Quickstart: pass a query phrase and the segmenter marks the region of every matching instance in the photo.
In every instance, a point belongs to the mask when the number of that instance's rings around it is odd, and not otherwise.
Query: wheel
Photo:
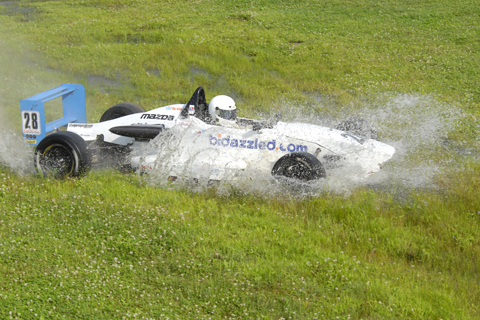
[[[100,119],[100,122],[102,122],[114,119],[128,115],[132,114],[137,113],[145,112],[144,108],[136,104],[127,102],[123,102],[113,106],[106,110]]]
[[[49,135],[40,142],[36,148],[34,160],[37,171],[42,172],[45,177],[53,177],[56,179],[62,179],[68,177],[77,177],[87,172],[91,166],[91,157],[88,151],[86,142],[78,135],[72,132],[62,131]]]
[[[359,118],[350,118],[343,121],[336,126],[335,128],[352,134],[370,139],[378,140],[378,135],[377,131],[370,126],[366,120]]]
[[[280,176],[306,181],[315,180],[326,177],[325,169],[318,159],[314,155],[304,152],[295,152],[283,156],[276,162],[271,172],[273,176]]]

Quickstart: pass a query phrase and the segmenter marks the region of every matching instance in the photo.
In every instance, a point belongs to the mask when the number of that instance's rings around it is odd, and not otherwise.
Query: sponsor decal
[[[81,124],[69,123],[68,126],[71,127],[86,128],[84,129],[91,128],[93,127],[93,124]]]
[[[294,143],[287,144],[279,143],[275,140],[266,141],[262,141],[257,138],[254,140],[231,138],[230,136],[222,137],[220,134],[216,137],[210,134],[210,145],[236,148],[255,149],[272,151],[295,152],[307,152],[307,145],[292,144]]]
[[[183,107],[179,107],[167,106],[166,109],[168,111],[182,111],[183,109]],[[194,105],[190,105],[188,109],[189,109],[189,113],[192,114],[194,113],[195,107]]]
[[[175,116],[174,115],[170,115],[152,114],[142,114],[140,118],[141,119],[158,120],[166,120],[170,121],[174,120]]]
[[[184,108],[180,107],[176,107],[168,106],[167,105],[166,110],[171,111],[180,111]]]
[[[36,134],[40,135],[41,134],[40,130],[36,130],[24,129],[23,132],[25,134]]]

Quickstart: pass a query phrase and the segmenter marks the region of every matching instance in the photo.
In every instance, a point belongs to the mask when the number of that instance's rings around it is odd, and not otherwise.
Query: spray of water
[[[33,151],[23,142],[23,138],[12,129],[11,123],[5,113],[3,106],[3,102],[0,98],[0,166],[6,167],[20,175],[27,175],[34,171],[33,162]]]
[[[1,136],[0,141],[0,165],[8,168],[17,174],[25,176],[31,174],[35,171],[33,163],[33,150],[24,143],[22,137],[11,130],[0,131]]]
[[[283,114],[283,121],[313,123],[321,126],[334,127],[347,118],[360,118],[366,120],[378,133],[380,140],[397,148],[395,156],[383,170],[366,179],[354,179],[359,173],[353,168],[339,168],[328,171],[326,179],[306,184],[300,184],[273,178],[270,173],[259,172],[253,168],[246,170],[233,181],[221,182],[215,186],[217,194],[227,195],[233,192],[268,197],[288,196],[301,197],[316,195],[326,192],[341,194],[347,194],[357,187],[363,186],[386,190],[390,188],[401,189],[436,188],[434,181],[435,176],[451,169],[459,150],[457,146],[455,151],[447,136],[456,128],[463,115],[458,107],[441,103],[431,96],[404,94],[402,95],[386,95],[370,98],[360,104],[337,107],[324,99],[312,106],[300,106],[289,103],[280,103],[273,109]],[[146,179],[150,184],[159,185],[164,188],[187,188],[193,191],[201,191],[210,186],[207,178],[203,180],[188,170],[188,165],[183,175],[185,179],[173,183],[167,182],[172,170],[165,163],[178,163],[184,149],[198,148],[197,142],[188,140],[185,133],[177,134],[170,133],[160,136],[150,145],[149,153],[159,151],[155,169]],[[262,119],[274,118],[274,113],[258,115]],[[463,148],[464,155],[469,155],[471,151]],[[166,145],[163,141],[170,141]]]
[[[313,190],[319,190],[316,182],[299,184],[292,181],[274,179],[269,172],[264,172],[251,168],[240,172],[233,170],[228,180],[211,180],[210,173],[214,170],[210,163],[215,164],[215,160],[222,156],[222,149],[214,148],[201,139],[196,139],[194,134],[187,129],[183,129],[176,132],[165,132],[156,137],[141,154],[145,156],[156,154],[156,159],[152,170],[143,176],[144,181],[152,185],[167,189],[186,189],[193,192],[202,192],[207,189],[214,190],[218,196],[227,196],[233,194],[246,194],[261,197],[266,197],[290,195],[293,190],[296,197],[311,194]],[[176,181],[171,181],[174,176]],[[212,133],[217,131],[212,129]]]
[[[450,164],[455,161],[454,157],[458,150],[453,149],[454,142],[449,143],[449,133],[455,130],[459,122],[464,116],[458,107],[441,103],[432,96],[407,94],[393,95],[387,94],[368,99],[359,105],[345,106],[331,112],[327,119],[317,115],[312,119],[321,118],[317,120],[312,120],[322,125],[333,126],[346,117],[363,118],[378,132],[380,140],[395,147],[397,152],[390,164],[370,178],[361,182],[366,185],[399,186],[410,189],[423,188],[436,188],[433,180],[435,176],[451,168]],[[336,179],[331,181],[336,185],[331,189],[345,191],[344,186],[349,182]],[[463,149],[463,152],[467,155],[471,154],[471,150]],[[340,177],[346,177],[344,173],[340,172]]]

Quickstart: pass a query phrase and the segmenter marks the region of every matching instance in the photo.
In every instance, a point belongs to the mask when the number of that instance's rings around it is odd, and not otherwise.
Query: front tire
[[[102,122],[133,114],[138,113],[145,112],[144,108],[136,104],[128,102],[124,102],[117,104],[106,110],[100,119],[100,122]]]
[[[43,139],[38,145],[35,151],[34,161],[37,171],[42,173],[46,177],[52,177],[56,179],[63,179],[69,177],[77,177],[86,173],[91,168],[91,157],[88,151],[86,142],[78,135],[72,132],[65,131],[61,131],[52,134]]]
[[[326,173],[324,168],[320,161],[314,155],[304,152],[295,152],[283,156],[276,162],[271,172],[273,176],[279,177],[277,176],[306,181],[317,180],[326,177]]]

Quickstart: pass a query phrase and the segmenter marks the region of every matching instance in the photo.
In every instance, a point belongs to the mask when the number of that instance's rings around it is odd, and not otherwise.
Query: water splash
[[[235,182],[224,182],[216,186],[216,194],[225,195],[233,193],[253,194],[264,197],[291,196],[298,197],[315,196],[325,192],[332,192],[338,194],[349,194],[354,188],[363,186],[383,189],[396,188],[410,189],[427,188],[436,188],[434,180],[435,176],[451,169],[451,165],[458,153],[458,146],[454,147],[455,143],[450,141],[449,133],[453,131],[464,116],[457,106],[442,104],[431,96],[407,94],[395,95],[386,94],[364,100],[358,104],[353,104],[340,107],[324,99],[315,105],[300,106],[289,103],[280,103],[273,109],[283,114],[283,121],[312,123],[320,126],[335,127],[343,120],[350,118],[363,118],[379,133],[379,140],[395,147],[397,151],[394,157],[386,167],[369,178],[361,180],[351,178],[359,174],[352,168],[339,168],[328,171],[327,179],[302,185],[287,183],[274,178],[268,173],[262,173],[251,169],[245,171]],[[180,159],[178,146],[192,147],[180,136],[171,135],[167,137],[160,137],[161,141],[173,140],[160,149],[157,171],[145,178],[150,184],[159,185],[164,188],[186,188],[196,192],[204,190],[208,187],[208,183],[192,177],[175,184],[167,183],[169,171],[162,171],[161,163],[170,163]],[[275,113],[258,115],[264,119],[273,118]],[[473,150],[463,149],[462,152],[468,156]],[[158,148],[158,143],[153,149]]]
[[[364,119],[378,132],[379,140],[395,147],[397,152],[391,162],[382,170],[371,177],[353,185],[348,180],[349,173],[341,171],[334,172],[326,182],[330,189],[339,192],[346,192],[353,187],[379,185],[385,187],[394,185],[409,189],[422,188],[435,188],[434,177],[452,168],[452,163],[457,162],[456,156],[460,154],[468,157],[475,153],[473,149],[465,147],[466,143],[450,139],[449,134],[456,130],[460,122],[464,119],[464,115],[458,106],[439,102],[434,96],[409,94],[385,94],[367,98],[359,103],[339,107],[327,99],[321,99],[317,105],[309,108],[318,112],[300,113],[294,108],[288,105],[282,107],[290,121],[308,122],[324,126],[333,127],[346,118],[359,118]]]
[[[33,150],[23,142],[23,138],[12,131],[8,130],[0,131],[1,136],[0,141],[0,165],[8,168],[20,175],[28,175],[35,172],[33,156]]]

